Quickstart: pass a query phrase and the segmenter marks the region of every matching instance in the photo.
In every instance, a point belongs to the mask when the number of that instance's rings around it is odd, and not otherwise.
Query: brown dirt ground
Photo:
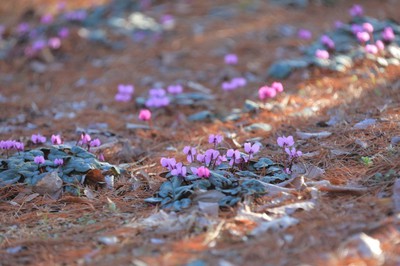
[[[12,103],[2,103],[0,107],[0,121],[10,121],[19,114],[26,114],[27,120],[22,123],[8,123],[14,127],[13,131],[0,134],[0,139],[12,138],[26,140],[38,130],[27,130],[26,123],[37,124],[41,133],[48,136],[58,131],[67,139],[77,139],[76,128],[98,123],[108,123],[110,132],[121,142],[106,153],[106,159],[112,163],[139,161],[130,174],[140,180],[145,179],[136,173],[142,168],[152,179],[133,192],[130,181],[126,176],[119,181],[117,191],[97,191],[95,199],[64,195],[59,201],[40,196],[25,202],[22,185],[0,189],[0,265],[183,265],[197,258],[216,266],[223,258],[237,265],[378,265],[376,260],[364,260],[358,256],[345,256],[336,250],[352,234],[364,232],[380,240],[385,253],[385,265],[399,265],[400,243],[399,223],[394,215],[390,198],[393,179],[384,183],[374,182],[373,175],[378,172],[385,173],[389,170],[400,171],[399,148],[388,149],[391,138],[400,135],[399,118],[400,67],[389,67],[382,74],[373,63],[366,60],[344,73],[335,73],[313,69],[297,72],[284,82],[286,91],[277,101],[288,101],[286,109],[248,114],[237,122],[191,123],[186,121],[187,116],[202,109],[198,108],[171,109],[155,113],[154,124],[163,130],[141,131],[130,131],[125,128],[126,122],[138,122],[136,118],[138,109],[134,104],[119,104],[114,101],[115,87],[120,83],[135,83],[137,96],[149,88],[137,82],[147,75],[168,83],[180,79],[187,80],[205,73],[207,77],[199,81],[214,92],[226,105],[210,104],[209,108],[222,112],[242,105],[246,98],[255,99],[259,84],[252,84],[244,90],[223,94],[218,85],[223,74],[221,57],[211,54],[216,48],[225,47],[238,54],[241,62],[237,68],[241,72],[247,71],[265,77],[267,67],[277,58],[277,49],[288,55],[296,55],[294,47],[301,42],[292,38],[266,38],[278,24],[287,24],[311,29],[316,36],[330,28],[334,21],[348,19],[347,10],[355,1],[338,1],[332,8],[313,4],[305,10],[287,9],[262,2],[255,13],[242,12],[232,20],[214,20],[207,24],[207,32],[200,36],[193,36],[190,23],[202,21],[202,16],[214,6],[233,5],[230,0],[206,1],[186,1],[195,6],[189,12],[177,15],[178,24],[175,30],[154,45],[129,44],[124,51],[115,51],[82,41],[75,32],[63,48],[62,67],[41,74],[33,73],[25,59],[17,58],[0,63],[1,81],[1,94],[6,97],[17,96],[19,101]],[[260,137],[268,148],[263,150],[264,154],[280,159],[275,144],[276,136],[295,134],[296,130],[308,132],[327,130],[333,133],[330,137],[318,140],[299,141],[303,153],[320,152],[316,156],[302,159],[306,163],[321,167],[326,171],[323,178],[335,184],[361,184],[369,189],[363,195],[328,193],[322,195],[318,209],[293,214],[302,222],[284,231],[269,232],[262,236],[245,240],[241,237],[255,226],[251,223],[241,223],[233,220],[237,209],[224,210],[220,215],[220,220],[226,222],[220,233],[211,244],[205,241],[209,232],[182,231],[161,236],[154,232],[132,228],[125,225],[155,212],[157,208],[142,201],[156,191],[163,179],[157,175],[163,170],[158,166],[159,157],[174,154],[166,151],[166,147],[172,146],[180,150],[187,144],[205,143],[208,134],[226,131],[237,133],[239,143],[253,137]],[[400,1],[360,1],[367,13],[379,18],[399,18]],[[20,3],[19,8],[2,4],[0,11],[1,17],[6,23],[15,23],[16,18],[31,4],[41,3],[41,8],[52,10],[51,0],[31,1],[14,0]],[[52,119],[54,108],[72,109],[67,103],[86,101],[86,108],[76,112],[76,118]],[[328,110],[343,109],[346,122],[333,127],[321,128],[317,122],[329,120]],[[260,121],[269,123],[274,127],[271,132],[248,133],[241,130],[244,125]],[[379,119],[377,125],[362,131],[351,130],[352,125],[367,117]],[[105,235],[118,236],[118,244],[110,246],[100,244],[96,238]],[[162,57],[170,53],[179,54],[178,59],[162,71]],[[306,107],[314,107],[317,111],[309,117],[294,116]],[[24,249],[16,255],[7,253],[6,248],[23,245]],[[93,67],[92,60],[108,58],[109,62],[102,67]],[[367,168],[360,161],[361,156],[373,157],[373,165]],[[269,201],[267,197],[250,204],[254,210]],[[167,241],[164,245],[151,244],[150,238],[163,238]],[[348,155],[334,156],[329,152],[334,149],[347,151]],[[355,144],[355,139],[368,143],[368,148],[363,149]],[[81,87],[76,87],[75,83],[83,77],[89,81]],[[116,212],[109,208],[107,198],[111,199],[117,206]],[[166,2],[167,10],[175,15],[174,4]],[[124,142],[133,148],[133,152],[123,152]],[[309,198],[308,193],[299,193],[298,200]],[[293,241],[282,241],[284,235],[293,235]],[[103,142],[112,141],[108,136],[99,134]],[[71,1],[71,7],[89,2]],[[247,33],[253,33],[257,38],[246,38]],[[100,85],[92,82],[102,77]]]

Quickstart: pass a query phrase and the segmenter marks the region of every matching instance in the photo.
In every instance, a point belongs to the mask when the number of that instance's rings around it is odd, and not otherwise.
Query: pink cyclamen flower
[[[285,152],[289,155],[289,159],[295,159],[302,156],[302,152],[301,151],[297,151],[296,148],[292,147],[294,148],[290,149],[287,147],[286,149],[285,147]]]
[[[51,24],[53,21],[53,15],[51,14],[46,14],[42,16],[40,22],[43,24]]]
[[[38,144],[45,143],[46,141],[46,137],[45,137],[40,134],[33,134],[31,137],[31,139],[34,144]]]
[[[162,96],[164,97],[149,97],[151,98],[147,99],[146,104],[145,102],[146,107],[151,108],[153,107],[156,108],[167,106],[169,105],[170,101],[168,97],[166,96]]]
[[[13,148],[14,146],[14,142],[16,141],[10,140],[5,140],[7,141],[1,140],[0,143],[0,148],[5,150],[9,150]]]
[[[352,17],[361,16],[363,15],[364,11],[362,6],[360,5],[354,4],[356,5],[354,5],[349,9],[349,13]]]
[[[237,150],[229,149],[227,152],[226,156],[231,158],[229,162],[229,163],[232,167],[234,164],[238,164],[242,162],[242,160],[240,152]]]
[[[91,140],[91,136],[89,134],[83,133],[82,132],[81,137],[80,144],[89,144],[89,143]]]
[[[246,153],[250,154],[250,155],[258,153],[260,149],[260,144],[258,143],[254,143],[252,146],[251,143],[245,143],[244,145],[244,149]]]
[[[369,33],[373,33],[374,29],[373,25],[370,23],[366,23],[368,22],[364,23],[363,22],[362,26],[365,31]]]
[[[23,151],[24,149],[24,144],[21,142],[16,141],[13,143],[14,149],[16,149],[18,151]]]
[[[225,64],[232,65],[236,65],[238,62],[238,56],[235,54],[226,54],[224,58]]]
[[[225,91],[229,91],[234,90],[238,87],[237,84],[234,83],[230,81],[226,81],[221,84],[221,88]]]
[[[54,161],[54,164],[58,166],[62,166],[64,163],[63,159],[56,158]]]
[[[100,140],[97,138],[91,141],[90,142],[90,147],[99,147],[101,144]]]
[[[55,50],[60,48],[61,46],[61,40],[57,37],[53,37],[48,40],[48,45],[50,48]]]
[[[338,20],[337,19],[334,23],[335,28],[338,29],[342,28],[344,24],[343,23],[342,21]]]
[[[311,31],[310,31],[306,29],[300,29],[298,32],[298,36],[299,38],[304,40],[308,40],[312,38],[312,34]]]
[[[160,161],[161,165],[166,168],[170,171],[174,169],[175,169],[176,163],[176,159],[174,158],[168,158],[162,157]]]
[[[69,35],[69,29],[65,27],[63,28],[61,28],[58,32],[58,36],[62,39],[64,39],[68,37]]]
[[[171,94],[179,94],[183,92],[183,87],[181,85],[177,84],[178,85],[172,85],[168,86],[167,91]]]
[[[236,77],[231,80],[231,84],[233,84],[232,86],[238,87],[242,87],[246,86],[247,82],[248,81],[244,78],[242,77]]]
[[[214,144],[215,146],[221,143],[223,139],[223,136],[218,134],[210,134],[208,140],[208,141],[210,144]]]
[[[379,51],[380,50],[384,50],[385,49],[385,45],[381,40],[377,40],[375,44]]]
[[[204,156],[205,156],[204,158],[205,164],[209,166],[211,163],[212,162],[216,160],[220,155],[219,151],[217,150],[212,149],[208,149],[205,153]]]
[[[358,40],[362,43],[364,43],[370,40],[370,34],[367,32],[358,32],[356,35]]]
[[[264,99],[274,98],[277,94],[277,93],[276,89],[268,86],[262,86],[258,91],[258,95],[260,100],[266,100]]]
[[[205,155],[203,154],[197,154],[196,159],[198,162],[203,163],[205,162]]]
[[[197,175],[199,177],[204,178],[208,178],[210,175],[210,170],[206,167],[202,166],[198,168],[192,167],[191,169],[192,173]]]
[[[152,115],[150,110],[146,109],[141,109],[139,114],[138,118],[143,121],[148,121],[150,120]]]
[[[395,35],[393,29],[390,27],[385,27],[384,31],[382,33],[382,37],[384,41],[390,42],[394,40],[395,39]]]
[[[277,138],[277,142],[278,146],[283,147],[290,147],[294,145],[294,141],[293,136],[287,136],[289,137],[282,136]]]
[[[54,145],[58,145],[62,144],[62,140],[60,135],[52,135],[51,138],[51,143]]]
[[[131,95],[129,94],[125,94],[117,93],[115,96],[115,100],[119,102],[127,102],[131,100]]]
[[[271,85],[272,89],[273,88],[278,92],[283,92],[284,89],[282,83],[278,82],[273,82]]]
[[[361,25],[353,24],[351,26],[352,33],[356,35],[358,33],[364,31],[364,29]]]
[[[118,93],[125,94],[133,94],[134,92],[134,86],[129,84],[125,85],[123,84],[119,84],[118,87]]]
[[[166,91],[164,89],[160,88],[152,88],[154,89],[150,89],[149,92],[150,97],[164,97],[166,95]]]
[[[173,168],[170,173],[172,174],[170,175],[177,176],[181,176],[185,177],[187,172],[187,170],[185,166],[184,167],[182,163],[178,163],[174,166],[174,170]]]
[[[373,54],[377,54],[378,52],[379,51],[377,46],[372,44],[367,44],[365,47],[365,51],[368,53]]]
[[[183,150],[183,153],[187,155],[187,161],[190,163],[192,163],[194,158],[194,154],[195,156],[197,152],[195,147],[185,146]]]
[[[35,163],[39,165],[44,163],[45,161],[44,157],[42,156],[37,156],[35,157],[34,158],[34,163]]]
[[[333,49],[335,48],[335,44],[333,40],[327,35],[323,35],[322,37],[321,35],[321,40],[320,40],[323,45],[324,45],[329,49]]]
[[[320,59],[329,59],[330,56],[328,51],[324,50],[317,49],[315,53],[315,56]]]

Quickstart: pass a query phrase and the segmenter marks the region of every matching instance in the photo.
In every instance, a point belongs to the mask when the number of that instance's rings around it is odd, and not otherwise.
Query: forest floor
[[[27,142],[32,134],[40,133],[47,136],[57,133],[67,139],[76,140],[79,136],[76,129],[92,129],[108,148],[104,150],[105,161],[115,164],[130,163],[130,167],[116,182],[115,190],[91,188],[91,195],[74,196],[66,194],[57,199],[33,194],[22,184],[0,188],[0,265],[188,265],[375,265],[400,265],[400,221],[397,214],[400,210],[393,188],[400,171],[399,148],[395,137],[400,136],[400,67],[392,66],[383,69],[368,59],[359,61],[345,72],[335,72],[312,67],[297,71],[282,82],[286,90],[273,101],[285,104],[283,108],[265,109],[245,114],[237,121],[188,121],[188,116],[205,109],[222,115],[236,108],[242,108],[246,99],[257,101],[258,88],[275,80],[266,78],[268,67],[278,59],[296,57],[299,53],[296,47],[308,42],[293,36],[282,36],[279,31],[283,26],[309,29],[316,37],[330,29],[336,20],[349,21],[348,9],[357,2],[340,0],[328,6],[311,2],[306,8],[294,8],[263,1],[230,1],[226,0],[188,1],[159,1],[143,13],[158,18],[163,14],[172,14],[176,20],[176,27],[152,42],[137,42],[121,37],[116,41],[124,43],[124,49],[115,49],[80,38],[78,26],[71,30],[71,35],[49,61],[16,56],[0,61],[0,95],[2,100],[0,104],[0,139],[17,139]],[[282,158],[276,146],[277,136],[293,135],[304,155],[300,162],[319,173],[304,174],[307,188],[297,191],[285,200],[267,195],[256,198],[247,198],[235,207],[222,209],[213,217],[205,215],[195,208],[177,213],[162,212],[158,207],[143,200],[155,194],[165,178],[158,176],[163,170],[159,162],[161,157],[175,156],[184,146],[206,144],[209,134],[224,134],[229,145],[257,138],[264,147],[260,153],[278,161]],[[126,123],[142,123],[136,118],[140,108],[133,102],[121,103],[114,100],[118,84],[135,84],[135,95],[143,95],[157,81],[169,84],[179,81],[199,83],[210,90],[216,99],[196,107],[169,107],[153,111],[153,129],[127,129]],[[259,224],[262,213],[273,215],[279,206],[313,201],[313,207],[300,207],[289,214],[297,223],[252,234]],[[359,1],[367,14],[379,18],[399,19],[400,1]],[[0,22],[8,25],[17,24],[29,8],[28,1],[16,0],[0,7]],[[245,87],[231,92],[222,91],[220,84],[229,71],[251,74],[257,78]],[[36,14],[43,14],[56,5],[50,0],[33,1]],[[271,131],[245,131],[243,127],[258,122],[272,125]],[[227,53],[238,54],[239,64],[233,67],[224,65],[223,56]],[[301,138],[297,132],[331,132],[322,138]],[[356,130],[353,125],[367,118],[375,119],[374,125]],[[68,1],[68,9],[91,6],[83,1]],[[326,180],[338,189],[324,189],[311,184]],[[258,6],[250,11],[242,10],[243,6],[253,2]],[[331,119],[338,120],[333,126],[325,123]],[[203,228],[199,217],[209,221]]]

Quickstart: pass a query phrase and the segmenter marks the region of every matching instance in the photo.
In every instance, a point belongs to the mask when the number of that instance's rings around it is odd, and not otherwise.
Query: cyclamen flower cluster
[[[45,137],[40,134],[33,134],[31,137],[32,142],[35,144],[41,144],[46,142],[46,137]]]
[[[235,54],[226,54],[224,58],[224,60],[225,64],[230,65],[236,65],[238,62],[238,56]]]
[[[241,87],[242,87],[246,86],[247,82],[247,81],[245,78],[241,77],[234,77],[236,78],[232,78],[230,81],[226,81],[222,83],[221,88],[226,91],[229,91],[237,89]]]
[[[225,162],[229,162],[230,167],[238,166],[249,161],[260,149],[260,143],[253,143],[255,144],[247,143],[244,144],[244,149],[246,153],[242,153],[238,150],[231,149],[227,150],[226,154],[222,154],[217,148],[217,145],[221,143],[223,139],[221,135],[217,135],[211,134],[209,137],[209,143],[214,145],[214,149],[208,149],[203,153],[199,153],[195,147],[187,146],[184,147],[183,152],[187,157],[186,157],[189,164],[195,163],[201,165],[198,167],[191,166],[190,169],[191,173],[199,178],[208,178],[211,174],[211,170]],[[186,177],[187,175],[187,168],[181,162],[177,163],[175,158],[161,158],[161,165],[169,170],[171,175]]]
[[[23,151],[24,149],[24,144],[15,140],[1,140],[0,143],[0,149],[5,150],[9,150],[14,149],[18,151]]]
[[[79,141],[79,145],[87,145],[88,149],[90,147],[97,147],[101,145],[101,141],[97,138],[92,140],[90,135],[86,133],[82,133]]]
[[[293,136],[289,136],[287,137],[283,136],[277,138],[277,142],[278,146],[282,147],[287,155],[288,155],[288,165],[286,165],[285,170],[287,174],[291,173],[291,170],[290,170],[295,160],[302,156],[302,152],[295,149],[297,148],[294,147],[294,141]]]
[[[145,103],[146,107],[151,108],[157,108],[164,107],[169,105],[170,101],[169,97],[166,95],[166,91],[164,89],[160,88],[149,89],[149,96],[150,96]]]
[[[119,86],[118,84],[118,91],[116,95],[115,96],[115,100],[121,102],[126,102],[130,101],[134,92],[134,86],[129,84],[127,85],[120,84]]]
[[[259,89],[258,93],[260,100],[264,100],[274,98],[278,93],[283,92],[284,89],[282,84],[279,82],[273,82],[271,86],[264,86]]]

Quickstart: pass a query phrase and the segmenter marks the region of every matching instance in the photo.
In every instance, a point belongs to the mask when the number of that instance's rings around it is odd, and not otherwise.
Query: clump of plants
[[[118,167],[105,162],[102,154],[96,155],[90,152],[90,148],[100,146],[100,139],[91,139],[90,135],[82,133],[79,141],[74,145],[70,145],[64,144],[62,138],[58,135],[52,135],[51,140],[51,145],[45,145],[46,141],[45,137],[39,134],[32,135],[31,142],[34,145],[39,145],[41,146],[33,149],[25,149],[24,143],[13,140],[0,141],[0,147],[3,151],[4,158],[0,158],[0,187],[20,182],[26,183],[31,186],[35,186],[39,181],[51,172],[56,172],[63,182],[65,191],[74,193],[78,193],[80,185],[83,181],[84,176],[91,170],[96,169],[103,171],[110,171],[115,175],[119,175],[120,171]]]
[[[265,184],[278,183],[289,178],[293,163],[303,154],[294,147],[294,141],[292,136],[278,138],[278,144],[288,156],[284,163],[273,162],[269,157],[259,157],[258,155],[262,145],[257,142],[253,143],[247,142],[243,144],[243,149],[237,149],[227,148],[221,145],[223,138],[221,135],[215,135],[211,134],[208,140],[210,147],[204,149],[188,146],[184,147],[183,152],[186,156],[187,163],[179,162],[174,158],[161,158],[160,164],[168,171],[161,175],[167,179],[161,186],[158,192],[152,197],[145,200],[147,202],[160,204],[162,208],[178,211],[190,207],[192,202],[192,197],[198,192],[204,192],[214,190],[221,192],[222,197],[218,201],[219,207],[226,207],[235,205],[246,196],[260,196],[266,193]]]

